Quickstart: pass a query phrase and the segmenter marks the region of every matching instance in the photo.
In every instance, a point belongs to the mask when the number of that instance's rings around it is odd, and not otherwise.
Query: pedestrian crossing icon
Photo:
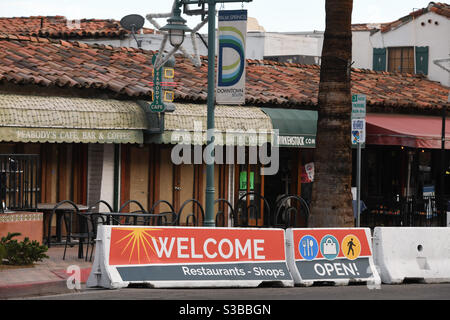
[[[342,251],[342,252],[346,258],[350,260],[354,260],[358,258],[361,252],[361,244],[358,238],[354,235],[351,234],[346,236],[343,240],[341,245]]]

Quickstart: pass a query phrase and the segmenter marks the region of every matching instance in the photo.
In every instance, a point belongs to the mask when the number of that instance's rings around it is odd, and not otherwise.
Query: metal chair
[[[150,214],[154,214],[155,216],[156,217],[152,217],[146,218],[146,224],[149,225],[154,225],[155,221],[156,221],[156,225],[176,225],[178,220],[178,217],[172,204],[166,200],[158,200],[157,202],[153,204],[152,208],[150,210]],[[159,212],[161,213],[156,214],[155,211],[157,207],[161,205],[161,204],[165,204],[169,207],[169,211]],[[168,219],[169,215],[171,217],[170,222]]]
[[[216,214],[215,218],[216,226],[218,226],[221,224],[222,227],[225,227],[225,208],[229,207],[230,212],[231,224],[232,227],[234,225],[234,221],[235,213],[232,205],[228,200],[224,199],[218,199],[213,203],[218,204],[219,204],[219,210]],[[222,207],[223,209],[220,208],[220,203],[223,203],[227,206]]]
[[[297,226],[299,222],[299,213],[303,216],[305,225],[307,226],[310,213],[309,207],[304,199],[299,196],[295,195],[285,195],[279,199],[276,204],[276,209],[275,220],[272,225],[286,228],[293,227]],[[298,205],[294,205],[295,202]]]
[[[234,221],[236,227],[270,227],[273,222],[271,215],[271,209],[269,203],[265,197],[255,192],[251,191],[242,195],[237,201],[235,206],[234,215],[235,213]],[[263,200],[263,208],[264,216],[260,218],[260,214],[259,203]],[[247,197],[249,197],[251,202],[247,205]],[[258,221],[262,220],[262,226]],[[253,195],[253,199],[251,199]]]
[[[65,203],[70,204],[73,208],[73,210],[68,209],[64,210],[63,217],[66,228],[66,236],[64,249],[63,260],[65,260],[66,253],[68,244],[72,245],[72,239],[78,239],[78,243],[79,247],[78,256],[79,258],[83,258],[83,249],[82,247],[86,239],[86,260],[88,255],[89,245],[91,244],[91,240],[90,240],[93,236],[92,228],[89,227],[89,220],[90,220],[86,214],[82,214],[75,203],[69,200],[64,200],[55,205],[52,212],[52,216],[54,215],[56,210]],[[78,229],[75,233],[74,228],[74,224],[76,221],[78,224]],[[49,238],[50,236],[50,223],[49,225]]]
[[[179,225],[182,212],[187,205],[192,202],[194,204],[192,208],[196,207],[194,206],[196,205],[200,210],[201,217],[201,221],[204,221],[205,217],[205,213],[203,208],[199,201],[195,199],[189,199],[184,202],[180,208],[180,209],[177,214],[177,221],[176,225]],[[189,225],[189,221],[192,220],[192,225],[195,226],[199,226],[200,220],[198,216],[198,213],[196,214],[194,209],[193,212],[189,213],[186,217],[186,223],[187,227]]]
[[[99,200],[93,204],[89,207],[86,213],[87,218],[90,220],[92,229],[92,236],[90,239],[90,244],[95,247],[95,241],[97,236],[97,232],[98,226],[101,222],[101,224],[105,224],[106,220],[105,213],[99,213],[100,205],[103,204],[108,208],[109,212],[113,212],[112,206],[107,202],[104,200]],[[89,261],[92,261],[93,250],[91,250],[90,258]],[[86,254],[86,262],[87,260],[87,252]]]
[[[148,214],[148,211],[146,211],[141,203],[136,200],[129,200],[122,204],[122,205],[119,210],[119,213],[122,213],[125,208],[129,206],[134,203],[135,204],[141,209],[133,211],[129,212],[131,213],[141,213]],[[125,224],[125,225],[129,224],[129,217],[126,217],[124,221],[122,222],[119,223],[121,224]],[[136,216],[137,217],[133,217],[133,224],[136,225],[138,224],[138,217]],[[144,220],[145,222],[145,217]]]

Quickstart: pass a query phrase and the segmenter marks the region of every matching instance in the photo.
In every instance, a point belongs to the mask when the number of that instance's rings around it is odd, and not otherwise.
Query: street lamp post
[[[215,7],[217,3],[236,3],[251,2],[254,0],[176,0],[174,8],[174,17],[168,19],[168,25],[160,29],[169,31],[169,37],[172,37],[172,34],[181,34],[178,32],[170,32],[175,29],[179,30],[182,25],[184,25],[180,19],[184,20],[180,16],[182,5],[196,5],[208,4],[208,84],[207,107],[207,143],[206,150],[211,153],[206,156],[206,186],[205,209],[205,214],[204,227],[215,227],[214,210],[215,193],[214,180],[214,140],[215,118],[214,114],[215,108],[215,37],[215,21],[216,9]],[[175,42],[180,43],[179,40]]]
[[[210,150],[211,154],[207,155],[206,172],[205,210],[205,216],[204,227],[215,227],[214,210],[215,191],[214,180],[215,169],[214,166],[214,149],[215,109],[215,16],[216,12],[215,5],[216,4],[215,0],[209,0],[208,3],[208,85],[207,108],[207,150]]]

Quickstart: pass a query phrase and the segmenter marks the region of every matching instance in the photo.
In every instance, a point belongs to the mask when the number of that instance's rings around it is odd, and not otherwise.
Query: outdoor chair
[[[234,219],[235,215],[234,210],[232,205],[228,200],[224,199],[216,199],[214,203],[219,205],[218,206],[218,210],[215,216],[216,217],[215,221],[216,225],[216,227],[223,227],[228,226],[226,219],[225,211],[226,211],[228,207],[229,216],[229,220],[231,220],[231,222],[230,226],[234,226]]]
[[[131,204],[136,204],[139,208],[139,210],[129,211],[131,213],[139,213],[148,214],[148,211],[144,209],[143,205],[139,202],[136,200],[129,200],[122,204],[122,205],[119,210],[119,213],[125,212],[125,210],[128,206],[131,210]],[[138,216],[134,216],[132,220],[134,220],[130,223],[130,218],[128,217],[121,219],[118,223],[122,225],[127,225],[131,224],[133,225],[138,225],[139,220]],[[143,220],[142,224],[146,225],[145,224],[146,218],[143,218]]]
[[[192,225],[193,226],[200,226],[200,225],[205,219],[205,213],[203,208],[201,204],[198,200],[194,199],[189,199],[184,202],[181,206],[177,214],[177,221],[176,225],[180,225],[180,221],[183,211],[187,206],[188,204],[192,203],[192,212],[187,214],[186,216],[185,223],[186,226]],[[197,210],[194,210],[195,207],[197,207]],[[199,210],[200,212],[200,218],[199,215]]]
[[[169,202],[165,200],[157,200],[159,201],[155,202],[150,210],[150,214],[155,215],[154,217],[147,218],[146,221],[146,225],[167,226],[177,225],[178,217],[172,204]],[[165,204],[169,209],[169,211],[165,211],[157,213],[155,213],[156,209],[163,204]]]
[[[64,221],[66,229],[66,236],[64,249],[63,260],[65,260],[67,248],[67,245],[73,246],[72,240],[74,239],[78,240],[79,249],[78,252],[78,257],[83,259],[83,245],[86,244],[86,262],[87,258],[89,249],[89,245],[91,245],[93,251],[93,243],[90,239],[94,239],[94,235],[92,226],[90,226],[90,221],[89,216],[80,212],[76,204],[69,200],[65,200],[60,202],[53,208],[53,214],[61,205],[66,203],[71,205],[74,209],[68,209],[64,211],[63,216]]]
[[[113,208],[109,203],[104,200],[100,200],[95,203],[91,205],[88,209],[86,213],[86,217],[90,222],[89,226],[91,227],[91,232],[92,236],[89,240],[91,246],[95,247],[95,240],[97,236],[98,224],[106,224],[106,213],[100,212],[100,206],[103,204],[108,208],[109,212],[113,212]],[[92,261],[93,250],[91,250],[89,261]],[[87,252],[86,254],[86,260],[87,258]]]

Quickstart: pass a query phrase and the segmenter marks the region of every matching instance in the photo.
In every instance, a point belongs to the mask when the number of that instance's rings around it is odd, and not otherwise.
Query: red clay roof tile
[[[445,17],[450,18],[450,5],[446,3],[434,2],[430,2],[428,7],[416,10],[405,16],[397,20],[390,23],[384,24],[381,27],[381,32],[387,32],[409,22],[414,19],[418,18],[418,17],[431,11],[437,14],[441,15]]]
[[[121,27],[118,21],[110,19],[91,19],[69,20],[62,16],[33,16],[29,17],[0,17],[0,31],[10,34],[26,36],[34,36],[56,38],[97,38],[101,37],[114,38],[120,37],[130,32]],[[143,33],[154,33],[153,29],[144,28]]]
[[[106,46],[84,44],[50,39],[49,42],[21,41],[12,35],[9,40],[0,40],[0,81],[48,86],[106,89],[121,95],[151,99],[152,66],[151,62],[154,52],[139,49],[113,48]],[[317,107],[317,102],[320,74],[319,66],[288,64],[282,64],[271,61],[248,60],[247,70],[246,103],[288,107],[306,106]],[[407,108],[415,108],[419,110],[427,110],[431,108],[438,108],[447,101],[448,89],[438,83],[430,81],[421,76],[374,71],[363,69],[353,69],[352,76],[353,92],[366,94],[369,106],[391,106],[398,109]],[[207,97],[207,58],[202,56],[202,65],[198,68],[193,67],[189,60],[177,55],[175,79],[177,86],[174,91],[176,99],[204,103]]]

